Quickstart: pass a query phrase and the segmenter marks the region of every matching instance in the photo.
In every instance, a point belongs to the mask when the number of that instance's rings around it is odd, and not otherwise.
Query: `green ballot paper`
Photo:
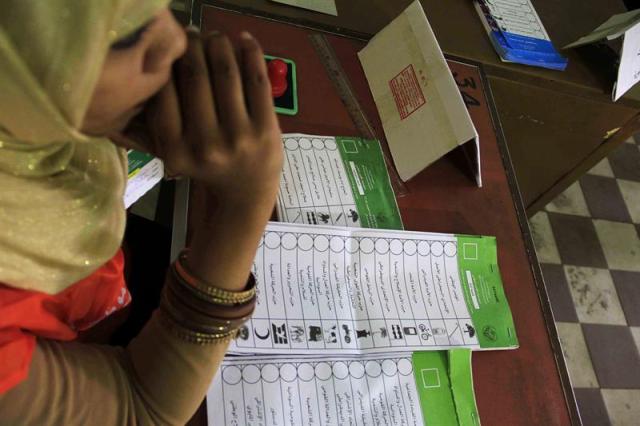
[[[517,348],[518,342],[511,313],[498,267],[496,239],[492,237],[314,225],[301,225],[273,222],[268,224],[255,256],[253,267],[257,293],[256,308],[252,317],[245,325],[241,337],[230,344],[229,353],[246,355],[282,353],[308,355],[363,354],[467,348],[477,350]]]
[[[277,212],[279,221],[302,224],[391,229],[404,229],[380,145],[378,141],[352,137],[319,136],[299,134],[283,134],[285,157],[277,206]]]
[[[471,362],[471,351],[467,349],[456,349],[445,351],[423,352],[413,353],[413,369],[417,391],[419,395],[424,424],[430,426],[446,426],[450,425],[471,426],[478,426],[480,422],[475,399]]]
[[[128,150],[127,154],[128,158],[128,179],[124,198],[125,208],[128,208],[141,197],[155,186],[162,178],[164,174],[163,164],[161,160],[149,154],[133,150]]]

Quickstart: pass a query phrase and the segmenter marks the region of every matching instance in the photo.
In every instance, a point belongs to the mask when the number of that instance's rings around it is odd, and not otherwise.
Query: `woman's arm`
[[[128,424],[153,425],[183,425],[198,408],[227,349],[227,343],[200,345],[186,342],[177,337],[160,322],[156,311],[140,334],[125,348],[39,340],[31,364],[28,379],[0,397],[0,416],[3,424],[40,425],[50,424],[71,425],[124,425]],[[221,212],[209,218],[219,224],[220,228],[206,229],[214,225],[204,224],[195,235],[207,236],[207,246],[213,248],[202,252],[209,255],[210,277],[218,282],[231,282],[237,274],[240,289],[245,285],[249,269],[245,262],[235,262],[233,253],[237,250],[253,253],[266,219],[253,217],[253,213],[245,214],[239,209],[233,209],[232,215]],[[230,265],[240,265],[233,269]]]
[[[159,323],[156,313],[143,330],[126,348],[39,340],[35,351],[27,380],[0,396],[0,410],[3,424],[43,425],[183,425],[197,409],[226,350],[226,344],[204,346],[188,344],[176,337]]]
[[[209,38],[204,49],[198,35],[191,34],[188,52],[178,66],[178,90],[171,83],[159,95],[150,109],[152,143],[172,170],[198,180],[209,194],[202,218],[196,223],[187,266],[196,277],[212,286],[238,292],[245,287],[256,248],[275,202],[282,159],[282,147],[261,49],[251,36],[244,35],[241,41],[240,67],[228,39],[217,34]],[[125,348],[39,340],[32,362],[28,379],[0,397],[0,411],[7,424],[184,424],[199,406],[227,349],[227,343],[220,342],[202,345],[187,342],[178,337],[159,320],[160,312],[156,311],[141,333]]]

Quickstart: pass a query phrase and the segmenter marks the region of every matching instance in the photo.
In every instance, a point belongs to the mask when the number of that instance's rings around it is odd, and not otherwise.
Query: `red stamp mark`
[[[416,75],[412,64],[410,64],[391,80],[389,82],[390,87],[399,113],[402,121],[426,103],[426,101]]]

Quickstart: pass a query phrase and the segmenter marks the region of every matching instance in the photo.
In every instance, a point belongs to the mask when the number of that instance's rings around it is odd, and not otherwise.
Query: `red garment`
[[[36,337],[65,341],[75,340],[78,331],[86,330],[112,313],[126,306],[131,300],[124,278],[124,256],[121,249],[113,258],[91,275],[58,294],[52,295],[34,291],[28,291],[17,289],[0,284],[0,394],[16,385],[26,378],[35,346]]]

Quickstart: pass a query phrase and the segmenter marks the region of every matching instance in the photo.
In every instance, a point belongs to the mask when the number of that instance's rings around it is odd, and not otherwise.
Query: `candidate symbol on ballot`
[[[464,333],[467,333],[471,339],[472,338],[475,336],[475,328],[471,325],[467,323],[465,323],[465,328]]]
[[[432,330],[433,335],[436,336],[440,336],[447,335],[447,332],[445,328],[441,327],[434,327]]]
[[[350,343],[351,341],[351,330],[347,324],[342,324],[342,328],[344,332],[344,339],[345,343]]]
[[[237,338],[245,341],[248,340],[249,336],[249,330],[247,326],[245,325],[243,325],[239,330],[237,336]]]
[[[491,341],[496,341],[497,339],[497,333],[496,328],[490,325],[488,325],[483,328],[483,335],[488,339]]]
[[[273,342],[276,344],[284,344],[284,345],[288,344],[288,340],[286,326],[284,323],[282,325],[278,326],[276,324],[272,324],[272,332]]]
[[[421,324],[418,325],[418,327],[421,333],[421,336],[420,336],[422,340],[428,341],[432,335],[427,326],[426,325],[421,323]]]
[[[259,332],[257,327],[254,327],[254,333],[257,338],[261,340],[265,340],[269,339],[270,335],[270,332],[268,328],[267,328],[266,332]]]
[[[361,330],[356,330],[356,335],[358,339],[366,338],[367,337],[371,336],[371,332],[369,330],[363,329]]]
[[[402,331],[400,326],[396,324],[392,325],[392,338],[395,340],[401,340],[404,338],[403,331]]]
[[[302,343],[304,340],[304,328],[301,326],[295,325],[290,327],[289,332],[290,337],[292,342],[297,343]]]
[[[328,343],[337,343],[337,326],[335,325],[330,328],[324,330],[325,338],[325,342]]]
[[[311,342],[318,342],[322,340],[323,338],[322,328],[318,326],[314,326],[312,325],[308,327],[308,340]]]

